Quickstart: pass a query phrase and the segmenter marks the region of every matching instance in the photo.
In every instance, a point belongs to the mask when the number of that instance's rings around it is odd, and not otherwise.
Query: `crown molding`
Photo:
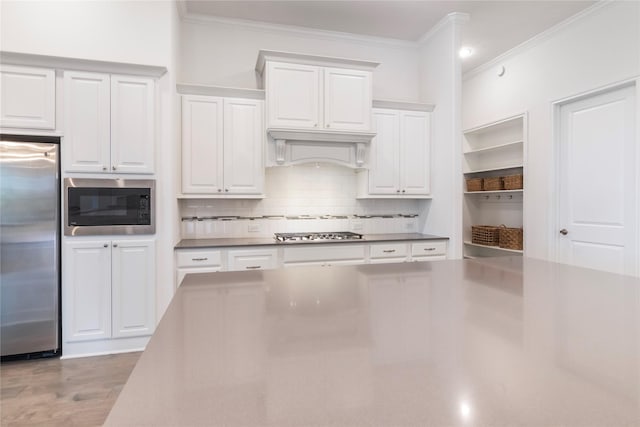
[[[516,55],[520,54],[535,47],[571,25],[576,22],[594,13],[615,2],[617,0],[602,0],[570,17],[563,21],[538,34],[489,61],[474,68],[463,74],[462,79],[465,81],[494,67]]]
[[[309,28],[289,25],[268,23],[242,19],[218,17],[188,12],[184,1],[177,2],[179,14],[183,22],[205,25],[221,24],[236,27],[241,27],[252,30],[276,33],[287,33],[311,37],[319,39],[331,40],[348,41],[367,44],[375,44],[406,48],[418,48],[419,42],[390,38],[361,35],[344,32],[314,29]]]
[[[258,89],[239,88],[218,86],[189,83],[176,83],[176,89],[178,94],[189,95],[199,95],[212,96],[227,97],[251,99],[264,100],[265,98],[265,91]]]
[[[0,63],[7,64],[28,66],[52,68],[64,70],[72,70],[109,73],[127,74],[160,78],[167,72],[167,68],[163,66],[150,65],[86,59],[34,54],[18,52],[0,51]]]
[[[447,25],[453,23],[462,23],[470,21],[470,15],[467,13],[457,12],[453,12],[448,14],[444,17],[435,25],[431,29],[418,39],[417,44],[421,45],[425,43],[430,39],[437,33]]]
[[[435,104],[429,104],[413,102],[390,100],[377,100],[375,98],[372,102],[372,108],[388,109],[401,110],[411,111],[432,112],[435,108]]]

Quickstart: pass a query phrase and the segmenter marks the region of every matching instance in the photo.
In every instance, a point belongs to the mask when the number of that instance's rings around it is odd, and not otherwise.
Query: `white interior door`
[[[636,180],[637,166],[635,140],[635,87],[631,86],[601,93],[560,106],[559,157],[559,209],[557,237],[558,261],[566,263],[624,274],[635,275],[637,271],[637,247],[638,213],[636,209],[637,196]]]

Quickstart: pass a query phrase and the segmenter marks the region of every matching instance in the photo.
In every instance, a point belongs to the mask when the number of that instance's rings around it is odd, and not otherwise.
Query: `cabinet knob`
[[[330,126],[330,124],[326,124],[326,128],[329,128]]]
[[[115,247],[119,247],[118,246],[117,244],[113,244],[114,249]]]
[[[220,192],[223,190],[219,189],[216,191]]]
[[[318,127],[318,124],[316,123],[314,123],[314,127]]]
[[[400,190],[398,189],[395,191],[398,193],[400,193]]]
[[[108,246],[108,244],[106,243],[102,245],[104,246],[102,247],[107,248]]]
[[[229,192],[229,190],[227,189],[225,189],[225,192]]]
[[[114,170],[116,170],[116,166],[112,166],[112,170],[116,171]]]
[[[403,189],[402,192],[403,193],[405,193],[407,191]]]
[[[559,234],[566,235],[568,234],[568,230],[566,229],[561,229],[559,232],[561,233]]]
[[[106,165],[105,167],[104,165],[102,168],[103,171],[106,171],[107,169]]]

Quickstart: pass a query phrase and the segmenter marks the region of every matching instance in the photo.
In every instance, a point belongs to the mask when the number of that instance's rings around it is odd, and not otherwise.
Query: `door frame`
[[[636,115],[635,140],[637,146],[635,163],[636,167],[635,174],[636,188],[640,189],[640,77],[635,77],[569,96],[551,102],[552,110],[551,124],[552,130],[552,161],[551,178],[548,185],[548,190],[551,195],[547,235],[548,239],[548,259],[557,263],[559,254],[557,234],[560,224],[560,181],[561,173],[560,169],[561,137],[560,133],[561,127],[561,108],[565,105],[615,90],[633,87],[635,91]],[[636,225],[635,243],[639,253],[634,272],[634,276],[640,276],[640,221]],[[636,197],[635,210],[640,214],[640,197]]]

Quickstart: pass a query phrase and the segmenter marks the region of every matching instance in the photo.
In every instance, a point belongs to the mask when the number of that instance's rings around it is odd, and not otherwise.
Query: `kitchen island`
[[[506,425],[625,426],[640,425],[640,279],[517,257],[496,259],[331,267],[304,267],[263,271],[231,272],[187,275],[110,413],[105,425],[122,426],[264,426],[329,426]]]

